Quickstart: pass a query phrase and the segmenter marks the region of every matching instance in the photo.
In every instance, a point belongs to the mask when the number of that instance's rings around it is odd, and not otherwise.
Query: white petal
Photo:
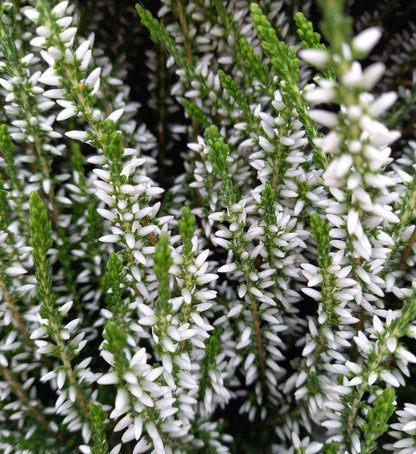
[[[34,46],[35,47],[41,47],[45,46],[46,42],[46,41],[44,37],[35,37],[30,41],[30,45]]]
[[[49,68],[38,78],[38,82],[39,82],[46,85],[57,86],[57,87],[61,86],[61,84],[60,77],[56,75],[53,69],[54,68]]]
[[[299,51],[299,56],[305,61],[313,66],[322,67],[325,65],[328,60],[328,55],[326,51],[325,50],[317,49],[303,49]]]
[[[406,363],[408,362],[415,363],[416,363],[416,357],[415,355],[404,348],[403,347],[399,347],[397,351],[398,356],[399,354],[400,359]]]
[[[405,424],[401,429],[402,431],[410,433],[414,431],[416,428],[416,421],[414,420]]]
[[[99,241],[106,243],[114,243],[118,242],[119,238],[119,235],[115,234],[108,234],[110,235],[105,235],[99,238]]]
[[[87,134],[88,135],[86,131],[77,130],[73,130],[65,133],[66,136],[72,139],[77,140],[83,141],[87,138]]]
[[[124,112],[124,109],[118,109],[114,111],[106,118],[110,120],[112,120],[115,124],[120,119]]]
[[[76,115],[76,109],[72,106],[70,107],[65,109],[60,112],[56,118],[57,121],[62,121],[72,117]]]
[[[101,68],[99,67],[95,69],[94,69],[87,78],[85,82],[85,84],[89,86],[89,87],[93,87],[99,78],[101,73]]]
[[[351,235],[354,233],[359,222],[359,213],[355,210],[354,209],[350,209],[348,213],[347,224],[347,229],[349,234]]]
[[[43,337],[47,332],[47,331],[46,327],[42,326],[37,329],[31,334],[30,339],[37,339]]]
[[[35,23],[36,23],[38,19],[40,14],[37,10],[33,8],[28,8],[30,9],[26,9],[23,11],[25,15],[27,18]]]
[[[12,276],[19,276],[27,273],[27,271],[22,265],[18,264],[15,265],[7,268],[5,272],[9,275]]]
[[[314,109],[309,112],[309,116],[315,121],[320,124],[329,128],[332,128],[336,126],[338,121],[337,120],[337,115],[334,113],[319,109]]]
[[[62,32],[60,35],[60,39],[65,43],[69,43],[74,37],[77,31],[77,28],[75,27],[70,27]]]
[[[75,52],[75,56],[77,59],[78,60],[82,60],[82,59],[87,51],[89,49],[90,45],[89,41],[84,41],[77,49]]]
[[[58,4],[52,9],[52,13],[58,18],[61,18],[65,13],[68,6],[69,2],[68,0],[64,0]]]
[[[129,248],[132,249],[134,248],[135,244],[135,239],[133,234],[131,233],[127,233],[125,236],[126,243]]]
[[[400,384],[396,378],[391,372],[387,371],[382,371],[384,372],[381,372],[380,376],[386,383],[386,384],[390,385],[394,387],[399,387],[400,385]]]
[[[382,34],[381,29],[377,27],[372,27],[365,30],[360,33],[353,39],[352,44],[353,49],[363,55],[367,55],[373,48],[379,40]]]
[[[63,97],[66,93],[65,89],[52,89],[45,91],[43,94],[44,97],[52,99],[58,99],[63,98]]]
[[[235,271],[237,269],[237,265],[234,263],[231,263],[224,265],[219,268],[218,268],[217,272],[224,273]]]
[[[13,90],[13,86],[6,80],[2,78],[0,78],[0,85],[7,91],[12,92]]]
[[[368,66],[364,71],[363,73],[363,77],[364,87],[368,89],[372,89],[376,83],[380,80],[383,75],[385,71],[385,67],[383,63],[379,62],[373,64]]]
[[[114,371],[110,373],[108,373],[100,377],[97,381],[98,384],[106,385],[119,383],[118,382],[118,378]]]
[[[348,87],[359,87],[363,85],[363,78],[362,69],[360,63],[355,61],[351,66],[351,68],[342,76],[342,80],[344,84]]]
[[[369,112],[372,116],[376,117],[381,115],[391,107],[397,99],[397,94],[394,92],[388,92],[383,94],[369,106]]]
[[[62,388],[65,382],[66,376],[66,375],[65,371],[62,370],[58,372],[57,381],[57,385],[59,389],[63,389]]]

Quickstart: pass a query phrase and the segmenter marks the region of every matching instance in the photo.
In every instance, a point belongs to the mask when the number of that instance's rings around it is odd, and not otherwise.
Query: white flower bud
[[[88,135],[86,131],[72,130],[73,131],[68,131],[64,134],[68,137],[72,139],[77,140],[83,141],[87,138],[87,134]]]
[[[321,68],[325,66],[328,61],[328,55],[326,51],[325,50],[317,49],[303,49],[299,51],[299,55],[303,60],[312,65]]]
[[[69,3],[69,1],[65,0],[58,4],[52,9],[52,13],[58,18],[62,17],[65,13]]]
[[[354,51],[360,54],[360,56],[365,56],[372,50],[379,40],[382,34],[381,29],[377,27],[372,27],[365,30],[358,34],[352,41],[352,47]]]

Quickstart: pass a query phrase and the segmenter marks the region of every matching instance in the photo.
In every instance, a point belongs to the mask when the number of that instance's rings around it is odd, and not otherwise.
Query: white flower
[[[70,27],[60,33],[60,39],[65,43],[69,44],[73,39],[77,31],[77,28],[75,27]]]
[[[80,69],[83,70],[87,69],[88,66],[92,57],[92,53],[91,49],[88,49],[85,53],[83,57],[80,65]]]
[[[402,431],[413,434],[416,428],[416,421],[414,420],[405,424],[401,429]]]
[[[378,62],[368,66],[363,73],[363,87],[367,89],[372,89],[375,85],[382,77],[385,71],[385,67],[383,63]]]
[[[19,276],[27,273],[27,271],[21,264],[17,263],[16,264],[6,269],[6,274],[8,274],[10,276]]]
[[[33,22],[36,24],[40,14],[36,9],[32,8],[28,8],[24,10],[24,12],[25,16]]]
[[[385,370],[380,373],[380,378],[382,378],[386,383],[388,385],[395,387],[399,387],[400,385],[399,381],[397,379],[392,373],[387,370]]]
[[[152,440],[153,442],[154,450],[155,454],[165,454],[165,450],[164,447],[163,442],[157,429],[153,422],[148,422],[145,427],[148,434]]]
[[[259,144],[265,151],[269,152],[273,152],[274,148],[274,147],[265,137],[261,136],[259,138]]]
[[[49,38],[51,35],[51,30],[48,26],[42,25],[38,27],[37,27],[36,31],[38,35],[43,37],[45,38]]]
[[[37,329],[31,334],[30,339],[38,339],[46,335],[47,334],[47,330],[45,326],[41,326],[41,327]]]
[[[373,48],[379,40],[382,34],[381,29],[377,27],[372,27],[363,31],[353,38],[352,43],[352,47],[354,51],[360,53],[360,56],[366,56]]]
[[[355,335],[353,339],[359,348],[361,350],[365,353],[367,353],[370,351],[371,347],[371,343],[367,338],[361,330],[356,337]]]
[[[348,154],[345,153],[340,156],[332,161],[327,168],[324,175],[325,183],[328,186],[333,186],[337,187],[343,184],[345,176],[350,169],[353,163],[352,157]]]
[[[99,80],[101,72],[101,68],[99,67],[98,67],[91,72],[85,81],[85,85],[87,85],[90,87],[94,87],[95,83]],[[89,44],[87,41],[86,43]],[[85,42],[83,43],[84,45],[85,43]]]
[[[340,421],[334,420],[329,420],[322,422],[321,425],[329,429],[339,429],[342,425]]]
[[[397,98],[397,94],[394,92],[388,92],[384,93],[373,102],[369,106],[368,110],[371,116],[377,117],[381,115],[389,109],[393,105]]]
[[[76,107],[72,106],[61,111],[58,115],[56,119],[58,120],[56,121],[62,121],[70,118],[76,115],[77,113]]]
[[[309,91],[305,92],[305,99],[311,103],[328,103],[332,101],[334,96],[334,92],[332,89],[317,87]]]
[[[315,121],[320,124],[329,128],[332,128],[336,126],[338,122],[337,114],[323,110],[319,109],[314,109],[309,112],[309,116]]]
[[[99,241],[106,243],[115,243],[119,241],[120,235],[116,234],[107,234],[109,235],[105,235],[99,238]]]
[[[303,60],[312,65],[318,67],[324,67],[325,65],[328,61],[328,54],[325,50],[319,49],[303,49],[299,51],[299,55]]]
[[[88,40],[86,40],[79,46],[75,52],[75,56],[77,60],[82,60],[85,54],[88,50],[90,46],[90,44]]]
[[[403,347],[399,347],[396,352],[399,357],[403,362],[407,364],[408,362],[412,363],[416,363],[416,356],[412,353],[407,350]]]
[[[355,232],[358,225],[360,221],[359,218],[359,214],[356,210],[352,209],[351,209],[348,214],[347,223],[347,230],[350,235],[351,235]]]
[[[114,111],[106,118],[110,120],[112,120],[115,124],[120,119],[124,112],[124,109],[119,109]]]
[[[62,18],[57,20],[56,22],[59,26],[64,28],[64,29],[68,27],[72,22],[73,18],[70,16],[65,16],[67,17],[62,17]]]
[[[0,78],[0,85],[7,91],[11,92],[13,91],[13,87],[10,83],[10,82],[2,78]]]
[[[77,140],[83,141],[87,138],[88,134],[86,131],[74,130],[70,131],[68,131],[64,134],[68,137],[72,139]]]
[[[30,41],[30,45],[36,47],[44,47],[46,44],[46,39],[43,37],[35,37]]]
[[[57,87],[61,86],[60,76],[56,75],[55,71],[53,67],[49,67],[38,79],[38,82],[40,82],[46,85],[56,86]]]
[[[217,272],[224,273],[232,272],[236,270],[237,269],[237,265],[234,263],[231,263],[224,265],[217,269]]]
[[[64,0],[56,5],[52,10],[52,12],[56,17],[57,18],[61,18],[65,13],[68,6],[69,2],[68,0]]]
[[[66,93],[65,89],[51,89],[44,92],[43,95],[45,97],[53,99],[58,99],[63,98],[63,97]]]
[[[317,300],[319,300],[322,296],[321,292],[311,288],[302,288],[302,292],[314,299]]]
[[[63,386],[65,382],[66,378],[66,372],[63,370],[62,370],[58,372],[57,379],[57,383],[58,389],[62,389]]]

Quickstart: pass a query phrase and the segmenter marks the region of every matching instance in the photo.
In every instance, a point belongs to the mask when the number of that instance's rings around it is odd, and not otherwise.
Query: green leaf
[[[97,405],[91,402],[88,405],[89,414],[91,421],[91,428],[93,444],[91,448],[91,454],[108,454],[108,444],[106,439],[104,422],[107,417],[107,413],[103,409],[101,405]]]
[[[184,207],[182,211],[182,218],[178,221],[179,229],[183,245],[183,254],[187,259],[191,253],[192,249],[192,239],[194,235],[195,231],[195,225],[196,221],[194,216],[192,215],[189,207]]]
[[[181,103],[184,107],[186,112],[192,120],[199,125],[204,129],[208,128],[210,126],[210,122],[208,118],[200,107],[194,102],[186,98],[182,98]]]
[[[135,6],[142,22],[146,27],[157,42],[164,46],[169,54],[172,55],[177,65],[184,69],[186,72],[191,73],[192,69],[181,50],[177,47],[174,41],[162,23],[155,19],[149,11],[143,8],[140,4],[136,4]]]
[[[222,181],[222,188],[224,195],[223,199],[226,206],[230,207],[239,201],[241,196],[239,189],[233,182],[229,172],[230,166],[228,159],[230,152],[229,146],[225,143],[216,126],[210,126],[205,132],[205,140],[210,149],[210,156],[213,161],[213,168],[214,170]]]
[[[50,249],[53,243],[51,236],[51,223],[48,217],[46,204],[42,200],[37,192],[32,192],[29,203],[31,216],[29,223],[30,224],[31,238],[33,248],[32,253],[35,270],[36,279],[38,284],[37,295],[42,304],[40,311],[41,317],[50,320],[52,317],[58,325],[62,318],[59,312],[53,310],[53,305],[56,298],[51,289],[52,285],[52,276],[49,270],[50,266],[50,262],[47,256]]]
[[[326,50],[326,46],[321,42],[321,35],[314,31],[313,24],[307,20],[302,12],[297,12],[295,15],[295,21],[297,25],[297,32],[300,38],[302,39],[301,44],[302,49],[315,49]],[[336,76],[333,66],[329,68],[325,68],[322,72],[326,78],[334,80]]]
[[[153,256],[154,262],[154,267],[153,269],[156,275],[159,284],[158,287],[158,298],[155,304],[159,316],[165,316],[169,313],[171,305],[168,300],[169,300],[171,294],[170,289],[170,280],[169,269],[173,263],[173,261],[169,244],[169,236],[166,234],[161,234],[156,245],[156,250]]]
[[[379,395],[366,415],[366,421],[363,425],[364,437],[363,435],[362,454],[369,454],[373,452],[377,449],[377,445],[376,440],[389,429],[388,421],[396,408],[395,400],[396,398],[395,390],[389,386]]]

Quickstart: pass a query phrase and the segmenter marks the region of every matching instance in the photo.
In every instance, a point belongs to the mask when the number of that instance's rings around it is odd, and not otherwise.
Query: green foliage
[[[366,421],[363,426],[364,436],[364,444],[362,448],[362,453],[369,453],[374,452],[377,448],[376,440],[386,432],[389,428],[388,421],[394,412],[396,407],[395,402],[396,396],[393,388],[387,388],[383,390],[365,416],[366,416]]]
[[[330,238],[329,234],[330,230],[330,226],[316,213],[311,214],[311,229],[318,248],[318,259],[319,263],[322,268],[326,268],[331,264],[328,262],[329,256],[329,250]]]
[[[344,14],[345,8],[345,0],[318,0],[318,3],[322,10],[323,14],[323,19],[320,27],[324,36],[330,44],[331,47],[334,53],[340,53],[341,51],[342,44],[350,41],[351,37],[352,27],[351,18]]]
[[[275,198],[275,191],[271,185],[268,183],[262,193],[261,199],[262,205],[263,210],[264,208],[264,218],[265,222],[269,225],[273,225],[276,223],[275,204],[274,206]]]
[[[313,138],[317,136],[316,126],[307,114],[307,104],[301,93],[298,85],[299,75],[299,61],[296,56],[296,50],[294,46],[287,47],[286,44],[278,39],[275,31],[266,17],[256,3],[251,3],[250,8],[254,26],[261,40],[261,44],[266,54],[270,59],[273,70],[280,80],[279,84],[282,92],[282,96],[286,104],[295,108],[299,116],[299,120],[304,124],[306,133],[311,143],[313,143]],[[318,168],[323,168],[326,164],[326,158],[320,150],[313,149],[315,163]]]
[[[326,46],[321,42],[321,35],[314,30],[312,22],[309,21],[308,22],[303,13],[297,12],[294,17],[297,27],[297,32],[300,38],[302,39],[301,44],[302,49],[317,49],[326,50]],[[325,77],[329,79],[335,79],[335,74],[333,68],[325,68],[322,72]]]
[[[339,444],[335,441],[333,441],[329,443],[325,443],[323,453],[326,454],[337,454],[339,449]]]
[[[166,317],[170,309],[169,299],[171,294],[170,289],[170,279],[169,270],[173,262],[170,251],[169,243],[169,239],[166,234],[162,234],[159,239],[156,245],[156,250],[154,256],[154,271],[158,281],[158,298],[155,304],[159,316]]]
[[[108,445],[104,428],[104,422],[107,418],[107,414],[100,405],[96,405],[92,403],[88,403],[88,407],[92,424],[91,426],[92,432],[92,438],[94,443],[91,449],[91,454],[108,454]]]
[[[222,85],[230,97],[232,97],[242,111],[243,117],[250,127],[254,122],[254,118],[247,101],[240,91],[237,84],[230,75],[226,75],[221,69],[218,73]]]
[[[239,42],[241,50],[242,55],[247,66],[253,74],[253,77],[263,84],[265,88],[266,87],[273,83],[269,76],[270,70],[268,65],[264,64],[261,59],[259,55],[255,54],[252,46],[248,43],[247,39],[242,35]]]
[[[238,188],[234,185],[229,171],[230,167],[230,162],[228,158],[230,151],[229,147],[220,135],[217,126],[210,126],[205,132],[205,140],[210,149],[210,155],[212,159],[215,172],[218,174],[222,183],[222,187],[225,206],[230,207],[239,201],[240,197]]]
[[[267,18],[262,12],[257,3],[251,3],[250,7],[254,26],[258,33],[262,43],[262,47],[271,60],[272,67],[276,74],[283,82],[282,89],[290,91],[292,87],[296,86],[299,74],[299,61],[296,57],[296,52],[293,46],[287,48],[285,43],[279,40],[275,30],[271,25]]]
[[[189,262],[190,257],[192,252],[192,242],[191,242],[195,232],[195,227],[196,221],[195,217],[191,213],[190,207],[184,207],[182,211],[182,218],[178,221],[179,226],[179,230],[183,244],[183,249],[182,251],[184,260]]]
[[[198,107],[195,103],[185,98],[184,97],[181,101],[181,102],[190,118],[197,124],[201,126],[204,129],[208,128],[210,125],[209,121],[207,117],[204,113],[202,109]]]
[[[31,238],[33,248],[32,253],[33,260],[36,272],[36,278],[38,283],[37,294],[39,300],[43,302],[40,312],[41,317],[48,320],[54,319],[55,323],[59,324],[62,318],[57,312],[52,309],[55,302],[55,296],[52,290],[52,276],[50,273],[50,262],[47,256],[53,243],[51,236],[51,223],[48,217],[46,205],[42,200],[37,192],[33,192],[30,197],[29,201],[31,216],[30,220]]]
[[[107,299],[109,308],[113,314],[114,320],[117,325],[123,326],[123,321],[127,311],[126,302],[123,298],[123,285],[124,275],[122,262],[116,253],[111,253],[108,260],[107,271],[104,282],[105,282],[104,289],[107,295]]]
[[[175,61],[179,67],[183,68],[185,71],[190,72],[192,71],[190,66],[186,58],[183,54],[175,44],[172,38],[167,31],[163,25],[163,24],[153,17],[150,11],[145,9],[140,5],[141,4],[136,3],[136,9],[142,22],[150,32],[154,39],[165,47],[168,53],[174,57]]]

